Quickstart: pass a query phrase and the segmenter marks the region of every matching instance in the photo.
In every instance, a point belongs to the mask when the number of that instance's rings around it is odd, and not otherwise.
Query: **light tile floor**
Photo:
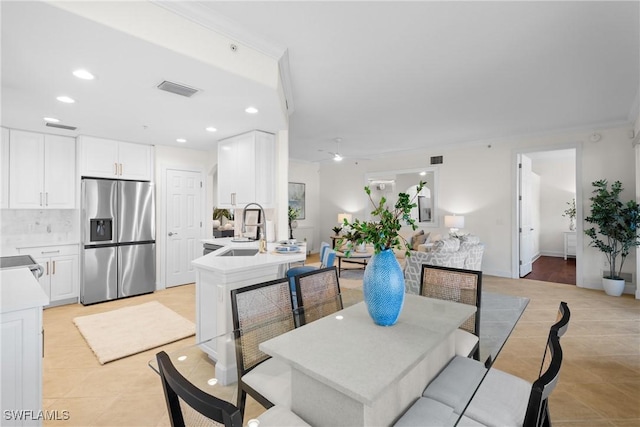
[[[562,340],[564,361],[559,385],[552,395],[550,401],[552,419],[555,426],[640,426],[640,302],[627,295],[619,298],[606,296],[603,292],[582,289],[577,287],[529,280],[515,280],[485,276],[482,284],[486,290],[527,297],[532,300],[496,362],[496,367],[531,381],[536,378],[549,326],[555,318],[559,302],[565,300],[573,313],[569,330]],[[57,426],[70,425],[87,426],[169,426],[162,389],[158,376],[146,365],[159,349],[154,349],[101,366],[72,322],[73,317],[101,312],[154,300],[158,301],[189,319],[195,320],[195,285],[186,285],[147,295],[85,307],[79,304],[47,309],[44,313],[45,345],[43,392],[45,409],[70,412],[70,420],[46,421],[44,425]],[[263,409],[249,398],[246,419],[256,416]],[[183,347],[194,342],[192,337],[160,348],[166,350]]]

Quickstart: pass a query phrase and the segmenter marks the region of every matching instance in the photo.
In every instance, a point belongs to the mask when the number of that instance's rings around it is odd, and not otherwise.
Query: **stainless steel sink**
[[[259,252],[259,250],[257,249],[234,249],[236,248],[229,250],[219,255],[220,256],[253,256]]]

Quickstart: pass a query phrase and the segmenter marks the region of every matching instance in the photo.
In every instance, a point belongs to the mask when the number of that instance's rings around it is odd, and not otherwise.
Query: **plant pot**
[[[361,243],[363,244],[356,245],[356,247],[355,251],[359,253],[366,253],[367,251],[366,247],[366,243]]]
[[[603,286],[606,294],[612,296],[621,296],[624,290],[625,284],[624,279],[618,279],[602,278]]]
[[[394,325],[397,321],[403,306],[404,301],[405,289],[404,277],[400,266],[392,250],[388,249],[372,256],[371,260],[366,266],[363,279],[363,288],[364,300],[369,314],[375,324],[382,326],[389,326]]]

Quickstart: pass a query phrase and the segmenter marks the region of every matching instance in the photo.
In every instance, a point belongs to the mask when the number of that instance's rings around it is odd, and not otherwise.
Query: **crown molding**
[[[195,1],[173,1],[169,2],[160,0],[149,0],[154,4],[172,12],[204,27],[241,43],[257,51],[273,58],[279,60],[286,51],[286,47],[277,43],[268,40],[264,37],[244,27],[237,22],[220,14],[210,7],[207,2]]]
[[[278,62],[279,66],[280,73],[280,77],[285,98],[286,102],[286,107],[288,115],[290,115],[295,111],[295,107],[293,99],[293,91],[291,81],[291,73],[289,65],[289,60],[288,49],[284,53]]]

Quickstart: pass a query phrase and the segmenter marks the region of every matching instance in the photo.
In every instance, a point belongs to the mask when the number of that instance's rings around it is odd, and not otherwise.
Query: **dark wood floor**
[[[569,258],[565,260],[561,257],[540,256],[533,264],[532,268],[532,272],[525,276],[524,278],[528,279],[576,285],[576,262],[575,258]]]

